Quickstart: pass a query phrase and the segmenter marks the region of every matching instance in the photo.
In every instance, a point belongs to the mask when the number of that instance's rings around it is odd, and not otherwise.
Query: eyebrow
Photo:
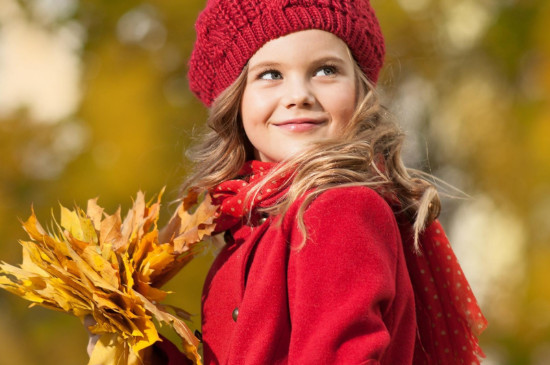
[[[257,69],[264,69],[275,68],[273,69],[280,67],[281,65],[280,63],[266,62],[261,62],[251,67],[249,67],[248,72],[252,72],[256,70]]]
[[[253,72],[258,69],[269,69],[271,68],[276,69],[280,67],[281,63],[266,61],[264,62],[261,62],[249,68],[248,72]],[[328,62],[331,62],[343,64],[346,61],[342,58],[334,55],[329,56],[321,57],[310,63],[318,65]]]
[[[336,56],[325,56],[327,57],[322,57],[314,61],[314,63],[320,64],[330,62],[341,63],[341,64],[345,63],[345,60],[343,58]]]

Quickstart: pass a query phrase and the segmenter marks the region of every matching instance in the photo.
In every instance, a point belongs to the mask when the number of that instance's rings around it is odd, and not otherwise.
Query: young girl
[[[202,331],[204,364],[477,364],[482,353],[475,338],[487,325],[437,219],[440,205],[435,187],[423,178],[423,174],[405,168],[401,158],[403,135],[378,101],[374,88],[385,55],[380,27],[368,0],[210,0],[196,22],[198,37],[191,57],[189,75],[191,88],[210,110],[209,133],[195,151],[195,169],[182,189],[197,188],[208,191],[219,206],[216,231],[224,235],[226,243],[214,263],[205,282],[202,299]],[[175,364],[187,363],[172,344],[165,340],[157,345],[166,363]]]

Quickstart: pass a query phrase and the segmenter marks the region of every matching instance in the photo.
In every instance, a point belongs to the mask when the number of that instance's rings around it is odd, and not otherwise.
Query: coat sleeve
[[[288,273],[289,307],[292,326],[289,353],[289,364],[378,364],[390,341],[388,327],[392,318],[391,312],[392,302],[395,295],[397,245],[401,242],[393,213],[384,200],[372,190],[364,187],[331,189],[323,193],[313,201],[304,214],[308,240],[301,249],[295,249],[302,242],[302,236],[295,222],[292,231]]]
[[[176,345],[169,340],[164,337],[165,336],[160,335],[162,341],[157,341],[153,346],[153,350],[155,353],[155,365],[192,365],[194,362],[189,359],[181,352],[179,350]]]

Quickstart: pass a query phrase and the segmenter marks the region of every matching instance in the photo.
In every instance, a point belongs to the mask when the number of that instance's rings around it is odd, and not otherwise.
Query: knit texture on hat
[[[309,29],[318,29],[330,32],[342,39],[349,47],[355,59],[370,80],[376,83],[383,61],[385,52],[384,41],[378,21],[368,0],[209,0],[205,8],[199,16],[196,23],[197,40],[189,63],[189,76],[190,88],[205,105],[210,106],[216,97],[236,80],[243,68],[256,51],[269,41],[293,32]]]

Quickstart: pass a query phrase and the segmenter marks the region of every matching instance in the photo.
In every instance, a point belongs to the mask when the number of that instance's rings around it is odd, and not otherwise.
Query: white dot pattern
[[[423,359],[428,363],[430,358],[442,364],[479,364],[478,355],[482,355],[476,336],[484,330],[487,323],[464,276],[448,240],[439,222],[435,221],[420,235],[420,246],[423,253],[417,254],[413,245],[412,234],[403,236],[407,265],[414,291],[417,311],[418,336],[415,354],[415,365],[424,361],[416,362],[416,358]],[[266,177],[276,164],[254,161],[245,163],[239,174],[243,179],[226,181],[210,191],[214,204],[219,205],[216,221],[216,231],[220,232],[228,229],[242,220],[244,216],[255,212],[255,208],[271,206],[284,191],[293,174],[286,178],[284,174],[276,175],[266,184],[249,196],[250,192]]]
[[[219,232],[226,230],[238,223],[251,212],[255,212],[255,208],[271,206],[278,195],[282,195],[284,188],[288,183],[288,179],[283,178],[285,175],[276,176],[266,183],[271,187],[263,187],[251,194],[249,194],[259,183],[263,182],[264,177],[277,165],[273,163],[256,161],[248,161],[241,169],[238,174],[243,179],[229,180],[222,183],[210,191],[214,204],[219,205],[219,214],[216,220],[216,231]]]
[[[431,358],[442,364],[480,364],[478,355],[482,355],[476,336],[485,328],[487,323],[480,310],[446,236],[437,220],[420,236],[420,246],[427,255],[417,254],[410,250],[405,250],[408,268],[415,293],[417,309],[417,318],[421,345],[420,350],[426,353]],[[404,243],[412,245],[412,238]],[[425,362],[430,363],[427,356]]]

